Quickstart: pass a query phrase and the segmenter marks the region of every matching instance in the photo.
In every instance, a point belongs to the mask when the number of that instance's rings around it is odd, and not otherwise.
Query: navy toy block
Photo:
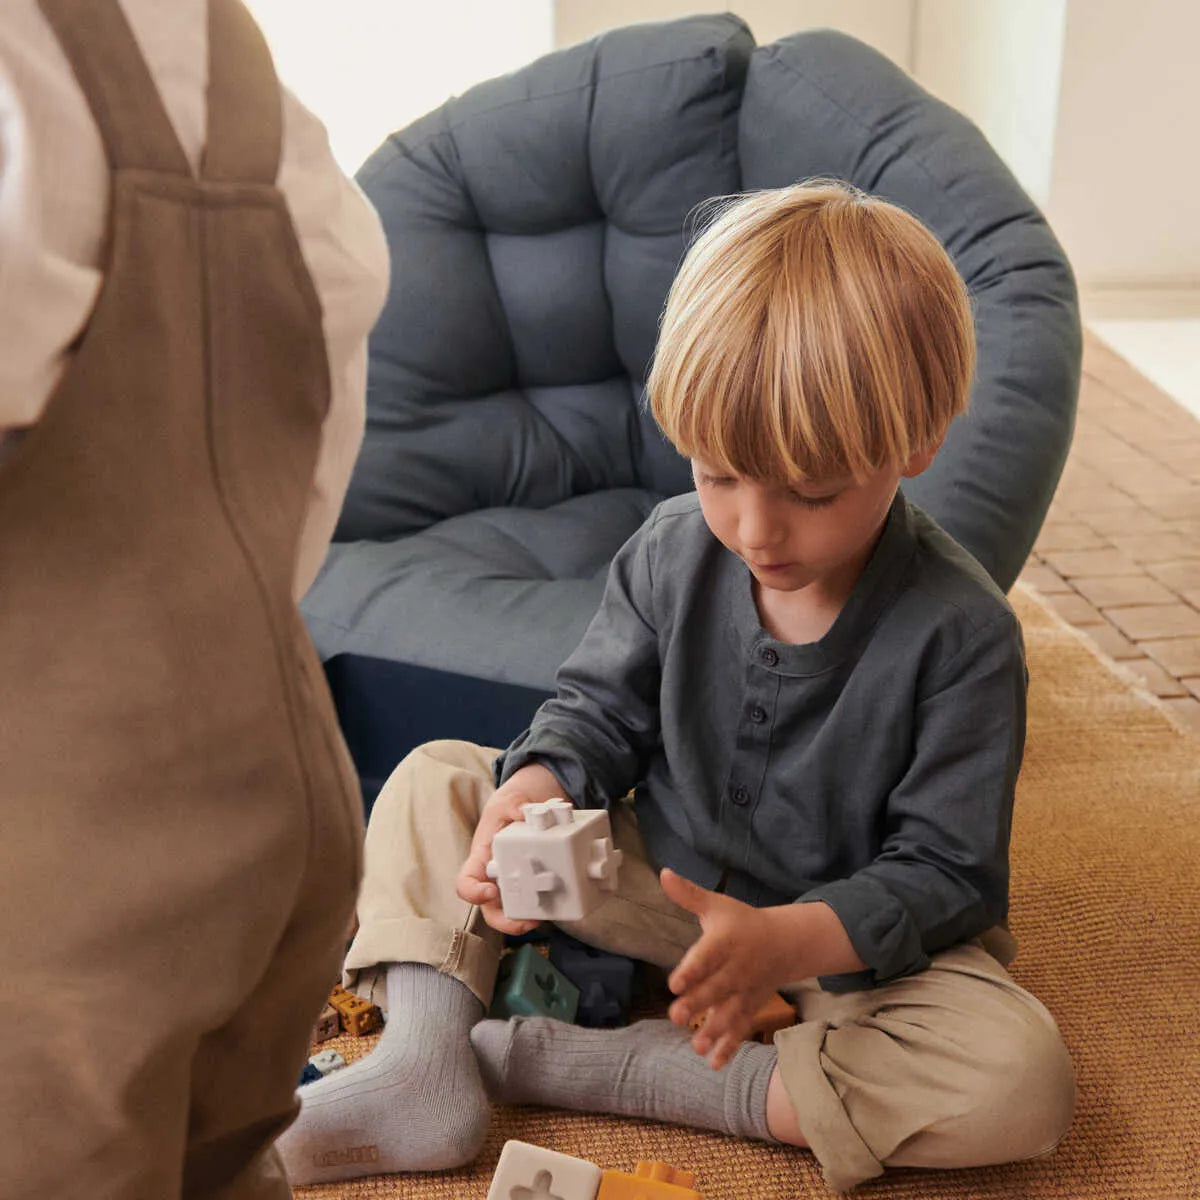
[[[633,959],[596,949],[555,928],[550,939],[550,960],[580,991],[581,995],[576,1020],[581,1025],[593,1027],[610,1027],[627,1023],[632,999],[637,964]]]
[[[315,1067],[312,1063],[306,1063],[301,1073],[298,1086],[302,1086],[323,1077],[322,1072]]]
[[[574,1021],[579,1001],[579,989],[530,943],[502,960],[489,1016],[505,1020],[512,1016],[546,1016],[568,1022]]]

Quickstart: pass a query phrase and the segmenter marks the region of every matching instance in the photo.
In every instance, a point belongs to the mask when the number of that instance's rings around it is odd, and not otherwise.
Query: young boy
[[[819,182],[738,198],[694,243],[671,290],[648,390],[656,420],[693,466],[697,492],[664,501],[614,559],[600,610],[526,733],[493,764],[494,752],[461,743],[431,743],[400,764],[376,805],[368,835],[359,932],[345,965],[359,991],[391,1006],[381,1045],[359,1065],[303,1090],[301,1119],[280,1145],[294,1182],[462,1164],[478,1151],[492,1098],[649,1117],[812,1148],[833,1188],[847,1189],[893,1165],[958,1168],[1046,1154],[1070,1126],[1073,1072],[1051,1015],[1004,971],[1011,810],[1024,739],[1026,676],[1020,626],[985,571],[897,489],[929,466],[951,421],[966,405],[975,355],[966,289],[937,240],[906,212],[835,182]],[[505,919],[485,870],[493,836],[528,803],[562,794],[581,807],[608,807],[623,857],[618,894],[568,931],[590,943],[672,968],[670,1020],[593,1031],[546,1020],[478,1021],[490,999],[503,933],[531,927]],[[767,1047],[743,1042],[752,1014],[780,988],[797,999],[801,1020]],[[706,1011],[705,1026],[692,1036],[688,1020]]]

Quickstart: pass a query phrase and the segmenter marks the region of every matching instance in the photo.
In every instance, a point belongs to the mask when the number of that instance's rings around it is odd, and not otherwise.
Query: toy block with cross
[[[556,928],[550,934],[549,949],[550,961],[581,991],[576,1020],[579,1025],[601,1028],[627,1024],[631,1004],[637,964],[628,957],[612,954],[586,944]]]
[[[567,1022],[575,1021],[580,994],[579,989],[569,980],[532,944],[525,944],[514,953],[505,956],[501,961],[495,992],[489,1016],[504,1020],[513,1016],[546,1016]]]
[[[504,1145],[486,1200],[595,1200],[602,1176],[600,1168],[590,1162],[516,1140],[510,1140]]]
[[[383,1023],[381,1010],[374,1004],[345,989],[340,985],[335,985],[330,993],[329,1004],[336,1010],[344,1031],[354,1036],[364,1036],[381,1027]]]
[[[512,920],[579,921],[615,892],[621,851],[614,849],[608,812],[598,809],[578,810],[562,798],[555,798],[544,802],[522,805],[523,819],[502,828],[492,840],[492,859],[486,866],[487,875],[498,883],[503,913]]]
[[[703,1200],[701,1194],[693,1188],[695,1177],[693,1173],[675,1168],[664,1162],[639,1162],[633,1175],[611,1170],[604,1172],[596,1200]]]

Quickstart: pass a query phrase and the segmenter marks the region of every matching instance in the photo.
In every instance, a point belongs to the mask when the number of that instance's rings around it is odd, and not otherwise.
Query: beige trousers
[[[965,944],[935,955],[928,970],[875,989],[840,995],[823,992],[813,979],[793,990],[800,1023],[776,1035],[780,1074],[801,1126],[831,1186],[843,1191],[894,1166],[951,1168],[991,1164],[1046,1155],[1069,1128],[1074,1106],[1074,1078],[1070,1061],[1051,1015],[979,945]],[[464,859],[482,806],[493,791],[491,767],[497,751],[445,740],[419,747],[397,767],[375,803],[366,839],[365,875],[359,902],[360,927],[346,960],[346,984],[386,1007],[385,963],[421,961],[457,978],[489,1004],[503,940],[455,893],[455,878]],[[671,968],[700,933],[695,917],[666,899],[642,842],[630,804],[621,804],[612,812],[614,841],[623,853],[618,892],[583,921],[561,924],[572,935],[597,947]]]

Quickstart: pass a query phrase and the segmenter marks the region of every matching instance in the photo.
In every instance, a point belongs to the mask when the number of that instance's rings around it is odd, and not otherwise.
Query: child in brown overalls
[[[330,433],[331,388],[339,391],[340,489],[353,456],[365,335],[381,303],[385,258],[377,220],[326,157],[308,178],[335,184],[336,210],[309,232],[347,257],[340,276],[357,329],[333,362],[319,294],[278,178],[285,141],[284,105],[265,43],[238,0],[210,0],[206,147],[198,177],[193,168],[198,146],[177,135],[126,14],[115,0],[44,0],[7,4],[0,40],[0,76],[36,134],[41,102],[49,139],[24,166],[45,171],[63,121],[79,100],[49,38],[56,37],[94,118],[112,176],[106,227],[72,228],[73,247],[103,273],[103,289],[38,420],[6,445],[0,468],[0,757],[5,823],[0,849],[0,1018],[20,1044],[0,1079],[0,1195],[18,1197],[290,1196],[271,1142],[296,1112],[295,1087],[313,1022],[338,967],[361,869],[362,803],[319,666],[293,600],[315,568],[312,495]],[[177,45],[168,76],[202,32],[202,6],[138,3],[143,38]],[[46,195],[90,212],[88,156],[82,153]],[[23,144],[14,138],[0,164],[16,187]]]

